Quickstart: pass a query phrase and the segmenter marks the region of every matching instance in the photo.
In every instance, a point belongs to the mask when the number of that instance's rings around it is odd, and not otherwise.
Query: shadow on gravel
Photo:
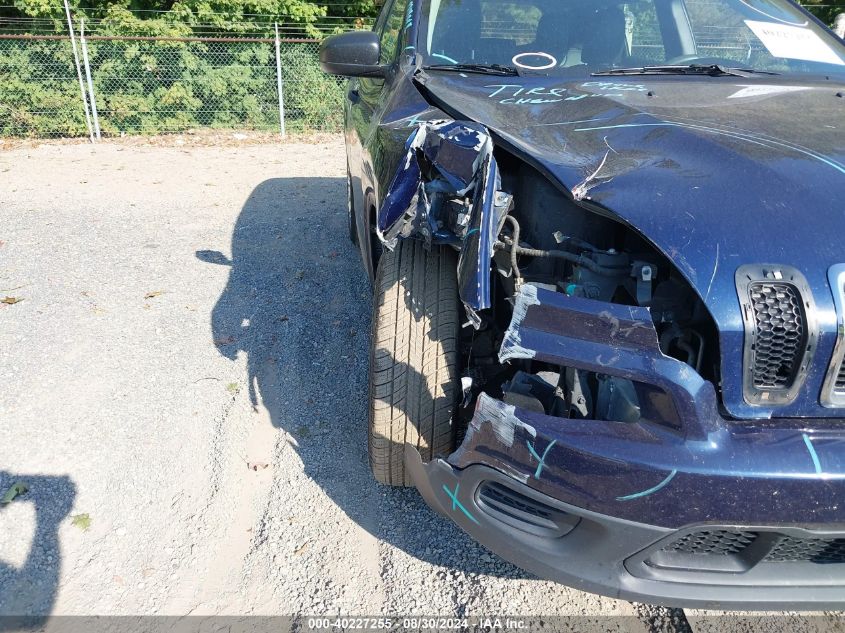
[[[378,485],[370,475],[367,454],[367,378],[372,291],[356,247],[349,242],[345,204],[347,186],[343,178],[269,179],[255,188],[242,210],[232,233],[231,260],[218,251],[197,251],[196,256],[206,263],[231,266],[229,281],[213,310],[210,321],[214,342],[221,354],[233,360],[240,352],[247,355],[250,399],[268,408],[274,426],[292,435],[307,475],[353,520],[369,532],[414,557],[442,567],[469,573],[521,578],[527,574],[496,557],[465,535],[457,526],[428,509],[415,489],[396,489]]]
[[[25,562],[19,566],[0,559],[0,616],[18,616],[11,620],[0,621],[0,626],[15,624],[26,628],[40,626],[53,609],[57,593],[61,569],[61,552],[58,532],[60,523],[67,517],[73,505],[77,490],[71,479],[65,476],[20,475],[0,470],[0,496],[5,495],[15,483],[23,485],[28,490],[8,503],[0,505],[0,543],[10,548],[18,548],[21,542],[31,541]],[[35,524],[34,533],[17,524],[21,506],[34,506]]]

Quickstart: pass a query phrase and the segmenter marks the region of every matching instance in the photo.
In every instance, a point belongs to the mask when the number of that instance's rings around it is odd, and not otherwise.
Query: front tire
[[[428,252],[421,241],[406,240],[398,243],[394,251],[385,251],[380,260],[375,279],[375,292],[369,380],[369,460],[374,477],[381,483],[396,486],[412,486],[404,464],[404,448],[406,443],[416,446],[425,462],[452,451],[454,444],[453,416],[460,391],[457,347],[460,323],[455,251],[448,247],[433,247]]]
[[[347,213],[349,237],[350,241],[356,246],[358,243],[358,239],[355,214],[354,205],[354,200],[351,176],[348,168],[347,170]]]

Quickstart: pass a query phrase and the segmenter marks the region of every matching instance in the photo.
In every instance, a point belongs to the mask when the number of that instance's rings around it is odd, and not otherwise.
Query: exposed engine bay
[[[662,352],[689,365],[704,378],[718,385],[718,339],[714,324],[700,299],[665,257],[627,226],[576,205],[536,170],[502,151],[497,155],[504,189],[513,195],[513,207],[504,218],[495,244],[493,313],[476,332],[465,329],[473,386],[516,406],[557,416],[628,422],[640,421],[645,399],[655,396],[649,386],[605,373],[542,365],[533,360],[510,360],[506,366],[498,365],[498,351],[511,314],[515,292],[524,284],[595,301],[649,308]]]
[[[605,372],[557,366],[529,358],[502,358],[502,349],[514,316],[514,307],[521,288],[531,286],[567,296],[598,302],[648,309],[662,354],[685,363],[719,390],[718,336],[715,324],[698,295],[665,256],[633,230],[599,207],[591,208],[588,196],[583,199],[561,190],[526,162],[493,143],[483,126],[449,121],[423,123],[407,142],[405,168],[396,175],[378,217],[378,235],[389,248],[400,238],[412,236],[430,243],[450,243],[461,252],[458,269],[460,294],[468,316],[461,338],[463,403],[460,412],[464,424],[471,418],[476,399],[483,392],[514,406],[558,417],[628,422],[654,419],[665,425],[675,424],[667,396],[659,388],[615,375],[610,365]]]

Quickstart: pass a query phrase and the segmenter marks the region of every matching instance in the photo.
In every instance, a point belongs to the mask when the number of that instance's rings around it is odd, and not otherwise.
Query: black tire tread
[[[349,238],[353,245],[358,245],[358,238],[356,224],[351,175],[348,166],[347,168],[347,219],[349,235]]]
[[[423,243],[416,240],[407,240],[399,243],[393,252],[385,250],[376,272],[370,367],[369,455],[372,472],[380,483],[397,486],[412,486],[404,467],[404,446],[408,442],[418,448],[425,462],[452,451],[454,439],[452,419],[459,392],[457,343],[460,324],[455,251],[447,247],[433,247],[427,252]]]

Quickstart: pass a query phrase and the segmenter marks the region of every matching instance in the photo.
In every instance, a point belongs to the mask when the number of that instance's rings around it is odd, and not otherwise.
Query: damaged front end
[[[620,353],[613,336],[598,339],[595,368],[568,364],[561,358],[531,364],[526,362],[546,352],[541,344],[533,351],[520,342],[525,335],[519,327],[538,291],[563,302],[587,302],[583,312],[619,321],[616,311],[638,316],[630,326],[617,326],[624,332],[648,339],[657,359],[666,358],[698,380],[717,384],[718,346],[715,328],[701,301],[662,255],[632,230],[604,216],[587,210],[518,158],[495,147],[488,129],[474,122],[441,120],[421,122],[406,142],[404,156],[378,211],[376,233],[389,250],[405,237],[423,240],[426,244],[449,244],[459,251],[457,275],[460,298],[473,329],[464,342],[464,405],[472,405],[481,393],[501,397],[507,402],[524,404],[566,417],[594,418],[632,422],[656,402],[669,409],[661,398],[613,369]],[[530,392],[547,389],[564,398],[549,408]],[[680,426],[676,414],[667,424]],[[559,333],[570,327],[561,323]]]
[[[720,399],[719,331],[701,299],[672,261],[633,228],[616,219],[610,210],[585,207],[583,197],[553,183],[520,158],[495,145],[485,127],[471,122],[439,121],[420,124],[406,144],[406,154],[379,211],[377,233],[389,249],[404,237],[452,245],[459,250],[458,287],[472,328],[465,328],[462,343],[464,402],[456,421],[459,444],[454,452],[424,464],[414,447],[406,447],[406,468],[427,502],[503,557],[539,575],[599,593],[676,605],[836,605],[843,580],[839,566],[821,579],[811,562],[792,565],[788,585],[778,577],[777,543],[807,538],[823,549],[845,541],[842,531],[812,532],[812,526],[836,523],[845,489],[845,454],[840,431],[807,433],[789,420],[746,421],[740,426],[726,414]],[[715,532],[753,534],[754,547],[714,559],[688,553],[688,542]]]
[[[404,146],[406,153],[390,185],[377,217],[377,235],[386,247],[392,249],[399,239],[414,236],[431,243],[451,244],[459,247],[458,275],[460,296],[469,317],[476,327],[481,323],[477,312],[491,307],[489,268],[494,243],[505,217],[511,208],[512,197],[500,190],[501,182],[491,137],[483,126],[470,122],[431,121],[421,123]]]

